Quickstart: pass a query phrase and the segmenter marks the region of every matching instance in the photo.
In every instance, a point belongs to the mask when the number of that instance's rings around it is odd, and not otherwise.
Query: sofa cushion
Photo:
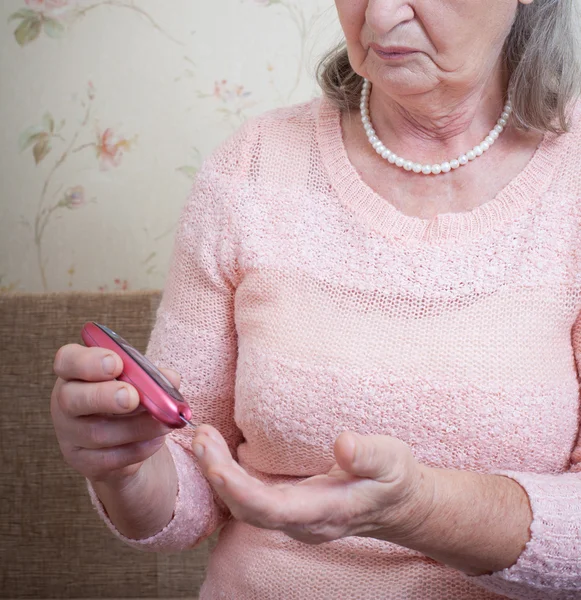
[[[53,372],[54,355],[60,346],[71,342],[82,343],[80,333],[83,323],[93,320],[111,327],[139,349],[144,352],[160,298],[160,291],[142,292],[21,294],[0,294],[0,491],[1,507],[0,532],[0,598],[195,598],[203,578],[208,550],[215,540],[211,539],[194,549],[180,554],[150,554],[131,549],[112,536],[101,521],[90,502],[83,478],[65,463],[56,439],[50,415],[50,394],[56,378]]]

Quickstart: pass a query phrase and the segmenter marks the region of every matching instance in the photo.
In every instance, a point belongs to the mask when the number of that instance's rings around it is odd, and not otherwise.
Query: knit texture
[[[333,442],[343,430],[394,436],[408,443],[417,459],[428,466],[508,475],[525,487],[533,509],[532,537],[515,565],[491,576],[471,577],[403,547],[370,538],[351,537],[315,546],[295,541],[281,532],[258,529],[232,519],[203,477],[190,448],[193,429],[174,430],[167,440],[178,470],[179,489],[174,517],[164,530],[147,540],[127,540],[113,527],[89,484],[93,503],[111,530],[128,544],[143,550],[173,551],[191,547],[224,524],[210,560],[201,599],[269,600],[274,599],[456,600],[581,598],[581,449],[578,444],[580,402],[577,366],[581,358],[580,277],[581,224],[579,158],[581,112],[575,111],[573,132],[562,136],[547,133],[527,167],[493,199],[468,212],[442,214],[428,220],[405,215],[366,185],[350,162],[343,143],[339,111],[324,97],[269,112],[247,122],[205,160],[180,220],[170,271],[146,355],[155,363],[181,372],[183,393],[197,423],[210,423],[221,431],[242,466],[265,483],[292,482],[327,472],[334,465]]]

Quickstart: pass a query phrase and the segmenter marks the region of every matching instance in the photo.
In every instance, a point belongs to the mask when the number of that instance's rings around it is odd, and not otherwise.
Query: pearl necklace
[[[376,152],[390,163],[406,170],[427,175],[434,174],[447,173],[464,165],[480,156],[493,145],[506,125],[512,111],[511,101],[507,102],[497,123],[482,142],[464,154],[455,159],[431,165],[425,165],[402,158],[391,151],[379,140],[371,123],[369,112],[369,99],[371,84],[368,79],[364,79],[360,105],[362,121],[368,138]]]

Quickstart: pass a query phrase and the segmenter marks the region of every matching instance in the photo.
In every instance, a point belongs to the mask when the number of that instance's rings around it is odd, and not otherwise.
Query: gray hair
[[[569,131],[569,112],[581,93],[581,34],[578,0],[535,0],[530,4],[519,4],[514,21],[503,50],[505,67],[509,76],[508,95],[511,99],[513,108],[512,119],[516,127],[523,130],[551,131],[557,133]],[[343,112],[359,107],[363,78],[353,71],[348,56],[346,42],[342,41],[322,58],[316,69],[316,78],[326,97]]]

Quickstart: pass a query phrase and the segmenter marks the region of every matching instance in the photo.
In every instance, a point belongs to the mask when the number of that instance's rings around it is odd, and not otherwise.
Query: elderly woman
[[[205,161],[181,218],[171,268],[147,354],[182,389],[199,427],[171,431],[139,408],[136,389],[113,379],[122,372],[121,358],[100,348],[62,347],[54,360],[58,378],[51,404],[55,426],[66,460],[86,477],[94,504],[113,533],[136,549],[173,552],[192,547],[222,526],[200,597],[245,600],[290,599],[581,599],[581,457],[578,366],[581,354],[581,229],[577,36],[580,22],[572,0],[335,0],[347,43],[326,57],[319,71],[323,97],[252,118]],[[117,406],[115,391],[128,392]]]

